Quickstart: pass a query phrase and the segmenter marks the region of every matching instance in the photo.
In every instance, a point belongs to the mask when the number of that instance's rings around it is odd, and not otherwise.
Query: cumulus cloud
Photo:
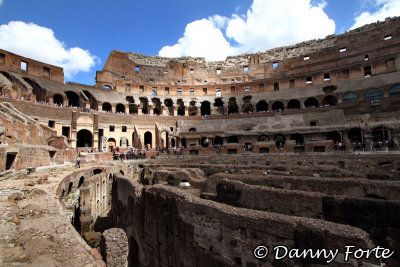
[[[0,47],[11,52],[30,58],[50,64],[63,67],[66,78],[70,79],[76,74],[81,71],[86,72],[90,70],[100,60],[95,56],[90,54],[90,52],[77,47],[69,48],[62,42],[55,38],[54,33],[51,29],[39,26],[35,24],[18,21],[12,21],[7,24],[0,25]]]
[[[208,60],[223,60],[229,55],[233,55],[247,52],[251,53],[265,50],[280,46],[292,44],[306,40],[318,38],[324,38],[326,35],[333,34],[335,30],[335,23],[326,14],[323,9],[326,5],[326,1],[320,1],[314,4],[309,0],[254,0],[250,8],[245,15],[234,14],[229,18],[218,15],[188,24],[183,37],[179,39],[177,44],[163,47],[158,54],[161,56],[173,57],[180,56],[200,56],[204,57]]]
[[[372,23],[385,20],[385,18],[390,17],[399,16],[400,14],[400,1],[398,0],[374,0],[373,3],[369,2],[369,5],[374,7],[378,10],[374,12],[363,12],[355,18],[355,22],[354,25],[349,29],[354,29],[362,26],[366,24]]]
[[[219,28],[223,22],[223,17],[219,18],[198,20],[190,23],[186,26],[184,36],[178,40],[178,43],[172,46],[164,46],[159,52],[159,56],[170,57],[190,56],[199,57],[204,57],[209,60],[213,61],[218,60],[225,59],[226,55],[230,52],[230,43],[227,41]]]

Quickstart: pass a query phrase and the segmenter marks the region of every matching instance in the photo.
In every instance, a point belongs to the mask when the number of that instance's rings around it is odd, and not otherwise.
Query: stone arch
[[[83,129],[77,132],[77,136],[76,147],[92,147],[93,145],[93,137],[92,132],[86,129]]]
[[[263,112],[268,111],[268,105],[266,101],[264,100],[260,100],[256,105],[256,111],[259,112]]]
[[[377,127],[373,129],[372,133],[373,139],[371,139],[375,142],[381,142],[385,143],[385,141],[390,141],[389,138],[389,129],[386,127],[382,125],[382,126]]]
[[[178,99],[177,102],[178,107],[177,111],[177,115],[180,116],[185,116],[185,108],[184,101],[182,99]]]
[[[219,136],[215,136],[213,141],[214,145],[221,145],[222,147],[223,143],[223,138]]]
[[[228,143],[239,143],[239,141],[238,136],[229,136],[228,139]]]
[[[126,101],[128,101],[129,105],[129,114],[138,114],[138,105],[136,104],[135,103],[134,97],[132,96],[126,96]]]
[[[200,141],[201,146],[204,148],[208,147],[210,145],[210,141],[208,137],[202,137]]]
[[[60,94],[57,94],[53,95],[53,103],[59,105],[63,105],[64,103],[64,97]]]
[[[67,95],[68,101],[68,106],[80,107],[80,99],[77,93],[76,93],[72,91],[66,91],[65,94]]]
[[[374,88],[367,90],[364,94],[364,99],[367,100],[375,100],[379,99],[383,97],[383,93],[380,89]]]
[[[245,113],[252,113],[254,111],[254,107],[252,103],[251,102],[252,96],[250,95],[246,95],[248,96],[244,96],[243,99],[244,104],[242,106],[242,112]]]
[[[391,96],[400,95],[400,84],[397,84],[393,86],[389,89],[389,96]]]
[[[313,97],[309,97],[311,98],[307,98],[304,103],[304,106],[307,108],[314,108],[319,107],[319,103],[317,99]]]
[[[327,140],[332,140],[335,144],[341,142],[341,136],[339,132],[335,131],[332,131],[328,133],[327,136]]]
[[[290,109],[300,109],[301,107],[300,101],[297,100],[297,99],[293,99],[289,101],[288,104],[287,108]]]
[[[210,115],[211,113],[211,103],[208,101],[205,101],[201,102],[201,109],[200,109],[202,117],[203,116]]]
[[[281,101],[277,101],[273,103],[272,108],[273,111],[283,111],[284,109],[284,105]]]
[[[90,107],[91,109],[98,110],[98,102],[96,98],[88,91],[87,90],[83,90],[84,95],[89,99]]]
[[[164,100],[164,103],[168,111],[169,116],[170,115],[174,115],[173,104],[173,103],[172,99],[168,98]]]
[[[333,95],[330,95],[326,96],[323,100],[323,105],[326,106],[333,106],[337,105],[338,101],[336,97]]]
[[[225,112],[224,107],[224,103],[222,99],[223,98],[216,98],[214,102],[215,112],[215,113],[219,115],[223,115]]]
[[[145,97],[140,97],[139,100],[140,98],[140,102],[142,106],[142,113],[145,114],[149,114],[149,110],[148,99]]]
[[[120,103],[116,105],[116,113],[125,113],[125,105],[124,105]]]
[[[103,85],[102,89],[103,87],[103,89],[112,90],[112,86],[110,85]]]
[[[163,132],[166,132],[167,138],[167,142],[166,147],[170,147],[170,146],[172,143],[173,133],[170,128],[171,127],[165,126],[158,126],[159,131],[160,133],[160,137]]]
[[[342,101],[343,103],[350,102],[354,102],[359,100],[359,98],[358,94],[357,94],[353,92],[348,92],[342,96]]]
[[[265,142],[270,141],[269,137],[267,135],[263,134],[259,136],[258,135],[258,139],[257,137],[258,142]]]
[[[25,77],[22,79],[25,80],[32,88],[32,93],[36,96],[36,100],[38,101],[42,101],[47,102],[47,93],[46,89],[43,88],[33,80]],[[78,100],[78,105],[76,106],[79,106],[79,102]],[[79,100],[79,97],[78,98]]]
[[[102,105],[102,110],[105,111],[110,112],[112,111],[112,107],[110,103],[108,102],[104,102]]]
[[[192,100],[190,103],[188,110],[189,117],[190,116],[196,116],[198,111],[198,108],[196,106],[196,101]]]
[[[153,114],[156,115],[160,115],[161,113],[161,102],[159,98],[154,98],[152,99],[153,107]]]
[[[238,106],[236,100],[236,98],[235,97],[231,97],[228,102],[228,114],[233,114],[238,113]]]
[[[152,133],[148,131],[144,133],[144,145],[146,148],[148,144],[151,148],[152,146]]]

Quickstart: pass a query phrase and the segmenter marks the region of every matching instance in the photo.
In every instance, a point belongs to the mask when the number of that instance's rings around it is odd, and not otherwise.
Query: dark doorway
[[[150,145],[148,146],[152,147],[152,133],[150,132],[146,132],[144,135],[144,144],[145,146]]]
[[[6,169],[7,170],[11,169],[12,165],[14,162],[17,155],[17,153],[15,152],[8,152],[7,154]]]
[[[77,147],[92,147],[92,134],[89,130],[83,129],[84,130],[80,130],[77,134]]]

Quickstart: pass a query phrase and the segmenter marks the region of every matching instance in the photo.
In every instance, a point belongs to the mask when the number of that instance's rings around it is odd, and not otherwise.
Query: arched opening
[[[107,141],[107,145],[109,153],[110,152],[112,152],[113,148],[116,148],[116,140],[113,138],[109,138]]]
[[[300,133],[296,133],[294,135],[293,133],[290,137],[290,140],[295,140],[296,144],[296,146],[302,146],[304,143],[304,139],[303,135],[299,134]]]
[[[263,134],[259,136],[258,136],[257,140],[259,141],[257,142],[266,142],[270,140],[268,136],[264,134]]]
[[[120,103],[116,105],[116,112],[119,113],[125,113],[125,105],[124,105]]]
[[[195,102],[194,100],[190,102],[190,105],[188,109],[189,116],[196,116],[197,114],[196,100]]]
[[[383,97],[383,92],[380,90],[376,88],[372,88],[374,89],[370,89],[365,92],[364,97],[365,100],[375,100],[379,99]]]
[[[152,99],[153,105],[153,114],[156,115],[160,115],[161,113],[161,102],[159,98],[154,98]]]
[[[167,108],[168,112],[168,114],[172,116],[174,115],[173,106],[173,101],[170,99],[166,99],[165,98],[164,103]]]
[[[323,100],[323,105],[326,106],[333,106],[337,105],[338,101],[336,97],[332,95],[330,95],[326,96]]]
[[[102,110],[107,112],[111,112],[112,108],[111,104],[107,102],[104,102],[102,105]]]
[[[242,106],[242,112],[245,113],[252,113],[254,111],[254,107],[252,103],[251,102],[252,96],[245,96],[243,99],[244,104]]]
[[[293,99],[289,101],[288,104],[288,109],[299,109],[301,108],[301,104],[300,103],[297,99]]]
[[[191,128],[190,127],[189,132],[196,132],[196,128]]]
[[[79,94],[75,94],[77,93],[70,91],[65,92],[66,96],[67,94],[68,102],[68,106],[80,107],[80,99],[78,95]]]
[[[232,97],[229,99],[228,106],[228,114],[233,114],[238,113],[238,106],[236,100],[236,98]]]
[[[203,116],[210,115],[211,113],[211,105],[209,101],[203,101],[201,104],[201,116]]]
[[[223,138],[219,136],[216,136],[214,139],[214,145],[221,145],[222,147],[223,143]]]
[[[185,107],[184,103],[182,99],[178,99],[177,102],[178,107],[177,114],[179,116],[185,116]]]
[[[59,105],[63,105],[64,101],[63,96],[59,94],[55,94],[53,97],[53,103]]]
[[[353,128],[348,131],[348,136],[349,140],[353,143],[357,143],[362,142],[362,136],[361,129],[359,128]]]
[[[400,95],[400,85],[399,84],[392,86],[389,90],[389,96],[393,96]]]
[[[151,149],[152,145],[152,133],[148,131],[146,133],[145,131],[144,138],[144,143],[145,147],[151,146],[150,147]]]
[[[278,134],[274,136],[274,139],[276,146],[277,149],[283,149],[285,144],[285,140],[286,140],[284,136],[282,134]]]
[[[353,92],[349,92],[345,94],[342,97],[342,101],[343,103],[350,102],[354,102],[359,100],[359,98],[358,94],[357,94]]]
[[[214,104],[215,109],[215,113],[219,115],[223,115],[225,113],[224,110],[224,103],[221,98],[216,98]]]
[[[205,148],[209,146],[210,142],[209,138],[207,137],[202,137],[201,139],[201,143],[200,141],[202,147]]]
[[[142,106],[142,113],[144,114],[148,114],[149,112],[148,99],[145,97],[141,97],[139,98]]]
[[[132,147],[134,145],[135,137],[135,132],[132,132]]]
[[[134,98],[131,96],[127,96],[125,100],[129,102],[129,114],[138,114],[138,106],[135,102]]]
[[[256,111],[259,112],[263,112],[268,111],[268,105],[266,101],[264,100],[259,101],[256,105]]]
[[[318,103],[317,99],[316,99],[312,97],[311,97],[307,99],[306,99],[304,103],[304,106],[307,108],[314,108],[319,107],[319,103]]]
[[[228,139],[228,143],[239,143],[239,140],[237,136],[229,136]]]
[[[111,90],[113,88],[109,85],[105,85],[104,84],[103,89]]]
[[[282,102],[278,101],[274,102],[272,106],[272,110],[276,112],[279,112],[284,110],[284,104]]]
[[[77,132],[77,142],[76,146],[79,147],[92,147],[92,142],[93,138],[92,134],[89,130],[83,129]]]

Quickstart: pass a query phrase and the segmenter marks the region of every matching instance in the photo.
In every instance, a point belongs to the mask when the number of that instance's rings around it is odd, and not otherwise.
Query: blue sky
[[[66,80],[92,85],[94,84],[96,70],[101,70],[111,50],[129,51],[149,55],[159,55],[171,57],[180,56],[202,56],[209,60],[223,60],[226,56],[247,52],[251,53],[315,38],[323,38],[328,34],[345,32],[353,27],[381,20],[387,16],[400,16],[400,0],[262,0],[201,0],[187,1],[177,0],[173,1],[81,0],[0,0],[0,48],[45,62],[64,67]]]

